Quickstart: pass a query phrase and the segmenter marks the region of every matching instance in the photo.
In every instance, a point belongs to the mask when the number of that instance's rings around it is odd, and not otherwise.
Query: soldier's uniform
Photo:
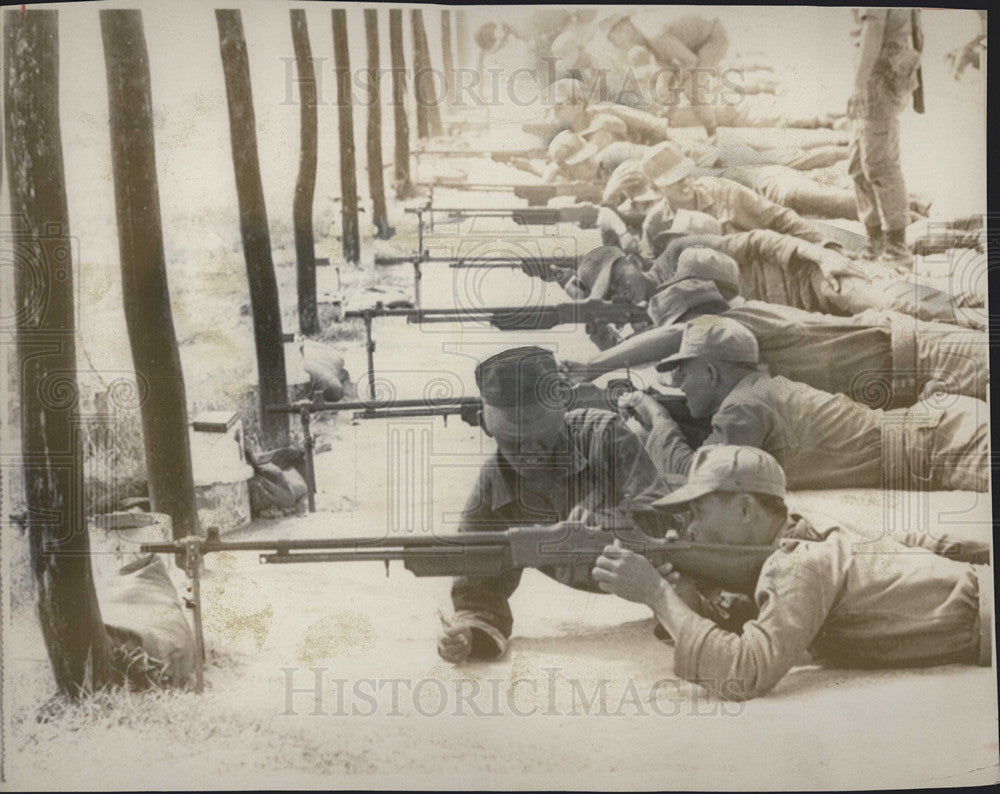
[[[565,521],[577,506],[601,515],[623,508],[645,491],[656,481],[656,468],[637,438],[613,412],[595,409],[569,410],[565,418],[565,452],[556,464],[537,469],[532,476],[525,476],[510,465],[499,450],[485,462],[460,518],[459,532],[501,531],[519,525]],[[451,592],[456,613],[452,623],[470,625],[476,636],[472,648],[472,657],[485,658],[504,653],[514,623],[508,600],[520,582],[520,569],[494,576],[466,576],[455,579]],[[552,354],[535,347],[504,352],[482,363],[475,374],[485,404],[511,410],[514,414],[540,399],[552,384],[557,369]],[[543,572],[573,586],[598,592],[587,571],[566,572],[542,568]]]
[[[993,587],[989,542],[958,540],[940,532],[916,532],[870,541],[851,527],[825,520],[820,523],[793,512],[771,529],[774,551],[763,564],[755,586],[755,601],[760,613],[740,626],[740,637],[685,608],[653,608],[661,622],[668,619],[676,640],[675,673],[729,699],[744,700],[767,693],[809,651],[815,660],[839,667],[874,668],[960,664],[992,665]],[[679,509],[710,494],[729,493],[785,500],[786,474],[772,455],[744,446],[718,444],[698,450],[685,485],[653,503],[653,508]],[[694,541],[702,528],[696,518],[687,528]],[[731,543],[741,543],[729,533]]]
[[[889,253],[898,252],[900,258],[907,259],[903,235],[908,219],[908,197],[900,161],[899,138],[899,117],[916,86],[920,55],[912,46],[912,10],[908,8],[868,8],[853,11],[858,25],[852,33],[860,44],[864,22],[878,17],[884,19],[884,32],[880,51],[867,85],[867,112],[864,118],[853,119],[848,171],[855,185],[859,219],[866,225],[873,252],[879,251],[885,238],[891,247]]]
[[[703,445],[728,444],[754,447],[766,451],[783,466],[791,489],[828,488],[882,488],[912,490],[966,490],[984,492],[989,489],[989,409],[985,402],[956,394],[944,399],[923,400],[910,407],[892,410],[874,409],[856,403],[844,395],[827,393],[801,383],[751,370],[724,396],[712,417],[712,432]],[[731,319],[705,315],[686,324],[679,351],[657,364],[658,371],[669,371],[692,359],[732,360],[753,368],[760,360],[756,339],[750,331]],[[662,475],[688,474],[694,452],[672,420],[656,423],[645,444]]]
[[[987,347],[976,335],[950,325],[931,323],[917,325],[914,319],[894,312],[870,311],[849,318],[804,311],[793,307],[751,300],[718,313],[747,328],[757,338],[761,359],[771,374],[784,376],[829,393],[846,394],[856,401],[874,407],[913,405],[928,381],[942,381],[950,393],[985,398],[988,380]],[[689,278],[661,290],[650,302],[649,313],[654,322],[665,325],[727,305],[714,283]],[[661,338],[659,348],[661,358],[679,350],[684,327],[674,324],[671,338]]]
[[[810,312],[844,316],[859,315],[869,310],[897,312],[924,321],[920,328],[921,333],[959,333],[959,328],[985,329],[985,312],[966,310],[958,298],[930,284],[915,284],[911,279],[891,276],[875,276],[869,284],[859,277],[847,276],[838,279],[839,290],[834,290],[816,264],[806,256],[805,248],[810,244],[798,238],[765,229],[722,236],[701,235],[672,241],[652,265],[650,274],[665,284],[676,278],[677,263],[685,250],[698,246],[713,248],[736,260],[739,274],[739,294],[747,299],[790,306]],[[975,346],[981,349],[978,358],[986,364],[986,345],[975,339]]]

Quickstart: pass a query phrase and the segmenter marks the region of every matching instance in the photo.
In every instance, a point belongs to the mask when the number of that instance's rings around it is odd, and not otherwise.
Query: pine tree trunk
[[[266,406],[287,402],[286,371],[278,290],[274,271],[259,162],[248,58],[240,11],[217,9],[216,13],[230,122],[231,140],[240,216],[240,225],[249,285],[258,369],[261,422],[261,444],[265,449],[286,446],[289,438],[287,413],[268,413]]]
[[[164,253],[154,145],[149,66],[140,10],[101,10],[100,18],[107,77],[114,181],[125,315],[135,371],[144,398],[140,402],[148,480],[152,510],[170,515],[176,539],[198,532],[198,525],[190,447],[185,386],[172,316]]]
[[[305,11],[301,9],[291,9],[290,16],[292,39],[297,63],[300,109],[300,159],[293,204],[293,220],[297,265],[297,288],[299,325],[302,335],[314,335],[319,333],[317,309],[313,207],[317,169],[318,145],[317,88]]]
[[[394,185],[397,199],[411,198],[415,193],[410,177],[409,123],[407,118],[405,102],[406,93],[406,78],[403,41],[402,9],[389,8],[389,28],[394,120]]]
[[[382,111],[380,85],[380,56],[378,32],[378,10],[374,8],[365,8],[364,14],[367,54],[367,63],[369,94],[367,129],[367,160],[369,188],[373,204],[373,222],[376,229],[375,238],[380,239],[389,239],[394,231],[389,227],[384,186],[384,172],[382,150]]]
[[[430,57],[428,43],[421,9],[411,9],[411,21],[414,49],[414,85],[418,134],[419,139],[440,137],[443,131],[434,74]]]
[[[11,9],[5,12],[4,61],[6,151],[15,270],[17,348],[21,394],[21,437],[31,566],[35,582],[42,633],[59,691],[74,698],[112,681],[111,643],[100,615],[89,557],[90,546],[83,501],[83,459],[78,414],[79,395],[76,377],[74,279],[58,107],[58,20],[56,11]]]
[[[449,106],[455,103],[455,66],[452,47],[452,36],[451,11],[444,8],[441,12],[441,31],[444,74],[447,88],[447,95]]]
[[[332,9],[332,19],[335,74],[337,86],[338,120],[340,147],[340,167],[342,202],[342,247],[344,259],[348,263],[356,265],[360,262],[360,252],[356,166],[351,89],[352,84],[349,59],[346,13],[346,9]]]

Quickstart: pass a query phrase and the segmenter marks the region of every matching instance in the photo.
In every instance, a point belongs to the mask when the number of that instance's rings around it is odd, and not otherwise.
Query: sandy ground
[[[16,787],[355,787],[804,788],[962,785],[997,781],[995,672],[955,666],[927,670],[858,672],[799,666],[766,698],[739,706],[712,700],[697,687],[672,679],[672,648],[654,639],[648,610],[619,600],[570,591],[529,570],[512,602],[517,624],[510,654],[499,662],[453,668],[435,654],[439,608],[449,611],[448,581],[416,578],[394,563],[387,576],[381,564],[263,566],[247,554],[212,557],[204,581],[207,692],[134,696],[43,724],[34,715],[53,689],[45,652],[23,592],[14,593],[14,618],[4,626],[5,786]],[[250,322],[236,310],[247,302],[214,21],[205,5],[147,5],[157,138],[168,268],[191,411],[224,406],[254,375]],[[346,418],[318,420],[317,514],[261,523],[231,536],[271,538],[451,532],[477,467],[492,450],[487,438],[454,418],[352,423]],[[107,381],[130,370],[121,304],[98,23],[93,9],[62,6],[62,97],[71,225],[80,242],[81,367]],[[978,74],[951,84],[940,57],[975,33],[978,22],[971,12],[926,12],[928,115],[903,117],[903,161],[911,189],[933,195],[936,218],[985,209],[984,92]],[[543,344],[565,358],[585,358],[595,351],[581,329],[567,327],[541,333],[501,333],[479,324],[417,326],[387,319],[375,325],[378,396],[444,396],[474,393],[473,367],[484,356],[514,344]],[[285,330],[295,329],[294,249],[289,218],[297,156],[298,106],[288,98],[284,58],[292,55],[284,6],[245,6],[264,177]],[[843,107],[848,90],[846,9],[720,9],[733,37],[733,53],[767,53],[793,88],[789,102],[826,109]],[[824,492],[794,495],[795,505],[836,515],[869,535],[927,526],[981,539],[990,533],[990,504],[986,495]],[[335,263],[319,271],[320,291],[341,291],[354,308],[411,294],[409,267],[372,269],[371,255],[415,246],[414,220],[394,203],[390,216],[399,233],[390,243],[373,244],[365,228],[363,269],[339,267],[336,142],[322,135],[316,217],[318,252]],[[437,225],[427,244],[433,253],[587,251],[598,234],[564,227],[531,228],[481,221]],[[424,305],[528,304],[564,300],[558,289],[509,270],[461,270],[426,267]],[[513,122],[525,109],[499,107],[482,148],[524,145]],[[507,181],[510,170],[427,160],[420,174],[466,172],[472,181]],[[441,191],[438,206],[515,206],[514,197]],[[321,8],[307,10],[315,54],[331,53],[329,18]],[[337,345],[356,381],[367,369],[356,327]],[[23,565],[23,542],[5,525],[6,565]],[[363,64],[363,39],[354,22],[351,62]],[[335,130],[333,106],[322,109],[320,124]],[[361,141],[364,113],[355,116]]]

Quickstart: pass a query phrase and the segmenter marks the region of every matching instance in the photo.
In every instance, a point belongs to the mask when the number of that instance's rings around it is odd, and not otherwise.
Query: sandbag
[[[98,599],[103,621],[112,640],[124,649],[125,667],[126,677],[134,683],[138,680],[159,685],[182,686],[190,679],[197,662],[195,640],[162,557],[150,554],[121,568],[118,576],[105,579],[98,591]]]
[[[248,459],[254,470],[254,475],[249,482],[249,489],[252,517],[265,516],[268,512],[277,511],[284,513],[293,513],[299,511],[307,495],[307,488],[304,475],[305,465],[304,451],[295,447],[286,447],[255,455],[248,450]]]

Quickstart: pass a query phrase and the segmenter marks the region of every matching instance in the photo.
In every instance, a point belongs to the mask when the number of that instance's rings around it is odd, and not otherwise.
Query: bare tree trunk
[[[441,31],[444,74],[447,88],[447,96],[449,107],[454,103],[455,93],[455,68],[452,45],[451,11],[444,8],[441,12]]]
[[[389,239],[393,233],[388,222],[384,183],[384,173],[382,151],[382,112],[380,88],[380,57],[378,31],[378,10],[374,8],[365,8],[364,15],[367,50],[367,65],[369,89],[369,103],[367,125],[367,158],[369,189],[373,204],[373,222],[376,227],[376,239]]]
[[[140,403],[152,510],[171,515],[175,539],[199,531],[190,450],[185,386],[172,317],[164,254],[154,146],[149,66],[140,10],[101,10],[100,19],[107,76],[113,169],[126,323],[138,382],[148,387]]]
[[[409,126],[405,107],[406,87],[406,78],[403,42],[402,10],[389,8],[389,25],[394,121],[394,180],[397,199],[411,198],[415,193],[410,177]]]
[[[261,422],[261,444],[266,448],[286,446],[289,438],[287,413],[268,413],[266,406],[287,402],[286,373],[279,298],[272,258],[264,197],[259,164],[249,66],[240,10],[217,9],[216,13],[230,122],[231,140],[240,216],[240,225],[248,277],[258,369]]]
[[[469,36],[466,10],[459,8],[455,10],[456,45],[458,64],[460,68],[469,68],[472,64],[469,52]]]
[[[290,14],[291,29],[299,80],[300,120],[300,160],[293,205],[293,221],[297,263],[297,293],[300,332],[304,335],[312,335],[320,333],[317,310],[314,231],[312,218],[317,168],[318,127],[317,110],[317,87],[305,12],[301,9],[291,9]]]
[[[332,9],[332,19],[335,72],[337,83],[338,121],[340,148],[340,168],[342,200],[342,248],[345,261],[356,266],[360,261],[360,250],[355,148],[354,142],[353,111],[346,14],[346,9]]]
[[[414,49],[414,83],[418,134],[418,138],[439,137],[443,131],[434,76],[421,9],[411,9],[411,21]]]
[[[75,420],[79,397],[76,374],[73,267],[58,106],[58,22],[56,10],[12,10],[5,13],[4,58],[6,151],[14,251],[20,252],[15,273],[17,346],[21,393],[21,436],[31,565],[36,587],[40,624],[57,685],[61,693],[75,697],[113,681],[111,642],[102,621],[91,570],[89,541],[83,502],[83,459],[79,425]]]

